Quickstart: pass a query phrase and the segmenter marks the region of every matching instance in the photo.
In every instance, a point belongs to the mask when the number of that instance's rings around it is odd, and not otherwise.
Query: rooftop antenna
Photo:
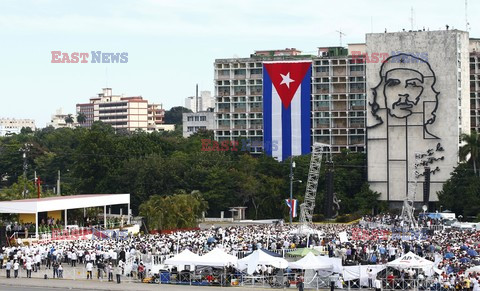
[[[469,26],[468,17],[468,0],[465,0],[465,19],[466,31],[469,31],[470,30]]]
[[[343,36],[347,35],[340,30],[335,31],[339,33],[340,47],[342,47],[342,36]]]
[[[413,5],[411,8],[411,17],[410,15],[411,28],[412,32],[414,29],[414,25],[415,27],[414,23],[415,19]]]

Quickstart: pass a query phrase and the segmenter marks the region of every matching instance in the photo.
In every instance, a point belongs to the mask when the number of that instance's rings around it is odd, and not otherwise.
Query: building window
[[[200,121],[206,121],[206,116],[200,116]]]

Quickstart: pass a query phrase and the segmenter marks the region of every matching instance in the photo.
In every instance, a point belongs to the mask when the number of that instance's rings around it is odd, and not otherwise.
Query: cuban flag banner
[[[285,199],[287,205],[290,209],[290,214],[293,218],[297,217],[297,199],[289,200],[291,199]],[[293,204],[293,208],[292,206]]]
[[[302,155],[310,153],[311,141],[311,128],[310,124],[311,106],[310,102],[311,90],[311,61],[286,61],[282,62],[264,62],[263,67],[263,111],[264,133],[264,150],[267,155],[272,156],[280,161],[287,159],[291,156]]]

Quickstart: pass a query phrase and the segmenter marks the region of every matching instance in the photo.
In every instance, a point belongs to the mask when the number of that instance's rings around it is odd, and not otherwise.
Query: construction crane
[[[311,156],[309,171],[304,201],[300,206],[300,227],[298,231],[299,233],[303,234],[307,233],[310,228],[309,226],[312,222],[312,217],[314,212],[317,189],[320,173],[320,171],[323,153],[323,149],[326,147],[330,149],[330,145],[321,143],[314,143],[313,146]]]

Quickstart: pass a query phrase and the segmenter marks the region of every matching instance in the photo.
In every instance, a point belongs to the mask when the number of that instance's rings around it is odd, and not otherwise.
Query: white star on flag
[[[286,75],[280,74],[282,78],[282,83],[281,81],[280,85],[285,84],[289,89],[289,85],[290,83],[296,81],[290,78],[290,73],[289,71]]]

